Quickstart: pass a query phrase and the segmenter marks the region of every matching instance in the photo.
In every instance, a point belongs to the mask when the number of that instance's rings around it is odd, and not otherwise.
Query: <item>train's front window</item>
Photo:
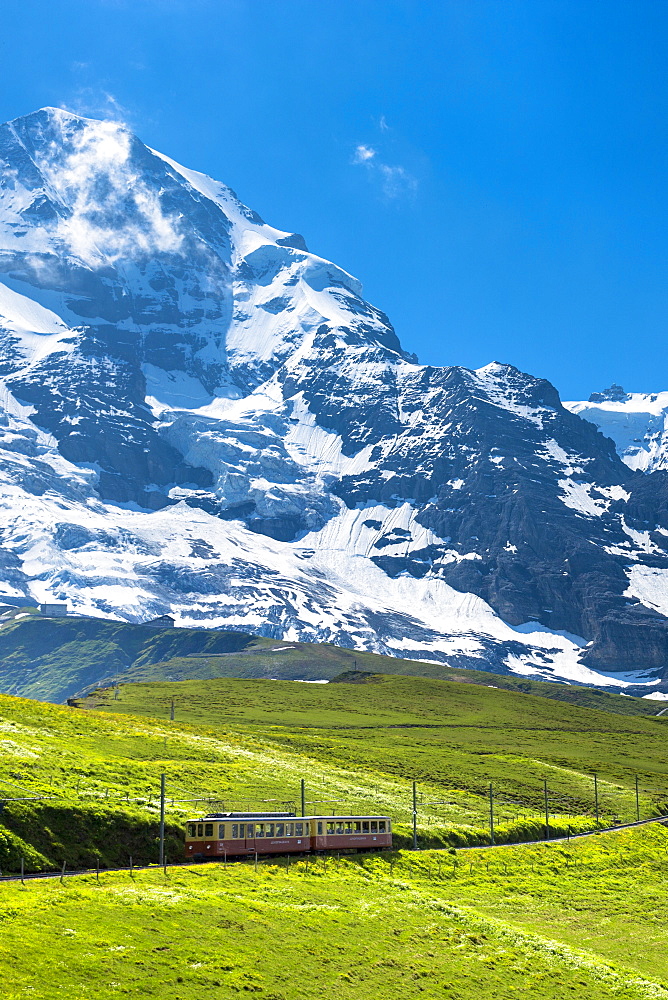
[[[196,836],[196,824],[190,822],[187,826],[187,833],[188,837],[193,838]]]
[[[199,823],[197,826],[197,836],[202,838],[203,834],[203,824]]]
[[[378,820],[378,831],[382,833],[386,832],[386,823],[384,820],[380,820],[379,822]]]
[[[207,837],[213,837],[213,823],[207,823],[206,825],[205,823],[204,836]]]

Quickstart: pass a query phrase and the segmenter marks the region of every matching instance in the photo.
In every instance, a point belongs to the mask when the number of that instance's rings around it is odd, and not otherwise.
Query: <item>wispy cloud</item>
[[[392,200],[415,193],[418,187],[418,180],[403,165],[385,162],[377,149],[367,144],[358,144],[355,148],[352,158],[352,163],[366,168],[371,178],[375,180],[385,197]],[[379,128],[383,131],[389,131],[384,115],[380,117]]]
[[[70,213],[59,220],[57,234],[78,257],[94,267],[113,263],[123,257],[179,252],[183,241],[179,217],[163,210],[162,193],[145,182],[133,158],[133,137],[125,127],[114,121],[92,122],[72,129],[71,120],[64,118],[60,124],[63,134],[62,141],[54,144],[38,162],[41,171],[62,202],[70,207]]]
[[[60,105],[62,109],[86,117],[107,120],[129,125],[132,116],[129,110],[109,91],[88,87],[78,89],[71,100]]]
[[[418,180],[403,167],[399,165],[392,166],[384,163],[378,163],[378,169],[382,178],[382,185],[383,193],[389,198],[397,198],[402,195],[414,193],[417,189],[418,185]]]
[[[356,147],[353,158],[353,163],[358,164],[367,163],[375,157],[377,152],[373,147],[361,144]]]

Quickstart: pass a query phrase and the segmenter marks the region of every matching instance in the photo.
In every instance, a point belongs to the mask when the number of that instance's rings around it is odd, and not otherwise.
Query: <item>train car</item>
[[[321,816],[311,817],[311,850],[319,852],[326,851],[369,851],[392,848],[391,818],[387,816],[361,816]]]
[[[186,824],[185,847],[186,858],[201,860],[209,858],[230,858],[259,855],[296,854],[331,851],[359,851],[376,850],[392,847],[391,820],[386,816],[343,816],[298,817],[293,813],[226,813],[209,815],[189,820]]]
[[[254,855],[301,853],[310,851],[311,822],[309,817],[296,817],[294,813],[229,813],[210,815],[187,821],[186,827],[185,850],[186,857],[195,859],[236,857]]]

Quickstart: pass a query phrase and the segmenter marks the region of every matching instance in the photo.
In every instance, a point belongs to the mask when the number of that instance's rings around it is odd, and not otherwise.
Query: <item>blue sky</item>
[[[615,380],[631,391],[668,389],[666,334],[668,311],[668,235],[666,217],[668,74],[664,71],[668,39],[668,4],[663,0],[330,0],[4,0],[2,22],[0,120],[12,118],[49,104],[97,117],[121,117],[148,144],[229,184],[273,226],[303,233],[311,249],[348,269],[363,281],[367,298],[388,313],[404,345],[426,363],[477,367],[496,359],[552,380],[566,399],[585,397]]]

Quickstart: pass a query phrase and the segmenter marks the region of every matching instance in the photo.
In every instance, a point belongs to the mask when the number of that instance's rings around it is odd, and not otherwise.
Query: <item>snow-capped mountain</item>
[[[565,407],[595,424],[601,432],[614,441],[619,455],[629,468],[646,472],[668,469],[668,391],[650,394],[634,393],[625,393],[621,386],[613,386],[602,393],[593,393],[587,402],[565,402]]]
[[[425,367],[404,352],[386,316],[363,300],[360,283],[344,270],[308,251],[301,236],[270,228],[226,187],[148,148],[122,126],[45,109],[0,126],[0,595],[9,601],[67,600],[77,612],[135,621],[169,611],[183,624],[219,625],[285,638],[323,640],[405,656],[622,687],[631,683],[658,684],[668,664],[668,474],[633,472],[591,422],[564,408],[551,384],[497,363],[478,370]]]

